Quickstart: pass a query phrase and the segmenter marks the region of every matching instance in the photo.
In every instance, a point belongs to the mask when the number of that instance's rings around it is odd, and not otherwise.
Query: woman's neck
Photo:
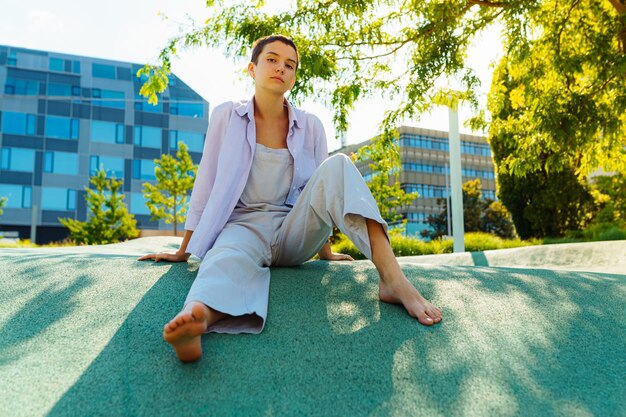
[[[257,91],[254,97],[254,111],[255,117],[258,117],[264,120],[273,120],[285,118],[284,98],[283,96],[263,94]]]

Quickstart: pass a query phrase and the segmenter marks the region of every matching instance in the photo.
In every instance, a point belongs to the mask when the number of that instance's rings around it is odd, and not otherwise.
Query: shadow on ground
[[[381,304],[376,300],[377,274],[368,262],[346,265],[312,262],[298,268],[273,269],[269,322],[262,335],[205,335],[203,361],[189,365],[180,364],[160,337],[163,324],[176,313],[193,278],[193,273],[175,264],[144,295],[103,350],[51,410],[48,416],[93,415],[116,415],[331,416],[533,415],[562,416],[586,415],[623,416],[626,411],[624,396],[626,316],[624,312],[624,276],[593,273],[574,273],[496,268],[444,267],[404,267],[411,280],[443,309],[445,322],[432,328],[421,327],[397,306]]]

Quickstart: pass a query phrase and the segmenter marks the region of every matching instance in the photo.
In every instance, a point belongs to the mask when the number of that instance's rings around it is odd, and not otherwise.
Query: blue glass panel
[[[54,152],[54,158],[53,168],[52,172],[56,174],[74,175],[78,175],[78,154],[74,153],[60,152]]]
[[[134,214],[138,214],[149,215],[150,211],[145,203],[145,199],[141,193],[131,193],[130,197],[130,212]]]
[[[28,186],[24,186],[23,188],[22,203],[22,207],[25,208],[31,208],[32,192],[32,187]]]
[[[64,61],[63,59],[55,58],[50,58],[49,63],[49,69],[53,71],[64,71]]]
[[[9,155],[10,153],[9,162],[10,160],[8,169],[12,171],[30,172],[34,172],[35,151],[30,149],[14,148],[9,148]]]
[[[55,116],[45,116],[45,134],[47,137],[54,138],[68,139],[72,138],[71,122],[70,118],[59,117]]]
[[[50,71],[64,71],[65,69],[65,63],[62,59],[56,58],[50,58]]]
[[[140,179],[141,171],[141,161],[139,160],[133,160],[133,179]]]
[[[71,138],[74,139],[78,139],[79,133],[79,120],[77,119],[71,119]]]
[[[156,180],[155,171],[156,164],[151,160],[140,160],[140,174],[140,179],[145,180]]]
[[[169,145],[170,149],[177,149],[178,135],[178,131],[172,130],[170,130],[169,135]]]
[[[194,132],[178,131],[178,141],[183,141],[188,147],[189,151],[198,152],[202,152],[204,143],[204,135],[201,133]]]
[[[50,151],[46,151],[44,155],[44,172],[51,173],[53,172],[54,168],[54,153]]]
[[[99,170],[99,157],[97,156],[91,156],[90,159],[90,174],[91,176],[96,175],[98,170]]]
[[[135,126],[134,133],[134,144],[139,146],[153,148],[157,149],[161,149],[162,135],[162,129],[153,127],[143,126]]]
[[[3,148],[1,149],[0,150],[0,169],[7,170],[9,170],[10,164],[10,159],[11,153],[9,148]]]
[[[41,203],[42,209],[51,210],[67,210],[67,201],[68,201],[66,188],[44,187],[42,189],[42,199]]]
[[[91,132],[90,137],[91,141],[97,142],[112,143],[116,143],[116,138],[117,130],[116,123],[93,120],[91,124]]]
[[[171,114],[177,114],[183,116],[187,116],[196,118],[198,117],[202,117],[203,113],[204,107],[203,103],[179,103],[173,102],[171,106]]]
[[[124,142],[124,134],[125,128],[123,124],[117,124],[116,127],[116,143],[121,144],[125,143]]]
[[[102,100],[94,101],[94,104],[105,107],[124,109],[125,107],[125,96],[124,92],[120,91],[106,90],[100,90],[100,97],[105,98],[116,99],[114,100]]]
[[[76,208],[76,191],[71,189],[69,189],[67,193],[67,209],[70,210],[75,210]]]
[[[27,122],[26,127],[26,134],[30,135],[34,135],[36,130],[35,127],[36,119],[35,115],[31,114],[28,114],[26,118]]]
[[[99,156],[99,167],[102,167],[106,172],[108,178],[115,176],[118,179],[124,179],[124,159],[122,158],[103,156]]]
[[[78,74],[81,72],[81,68],[80,61],[72,61],[72,72]]]
[[[11,78],[7,78],[5,87],[5,91],[7,94],[28,95],[39,95],[39,82],[34,80],[24,80]]]
[[[34,116],[23,113],[8,112],[2,111],[2,131],[5,133],[9,133],[13,134],[24,135],[28,134],[29,127],[30,127],[28,122],[29,120],[28,116],[32,116],[32,120],[34,120]]]
[[[48,95],[51,96],[70,96],[72,92],[72,86],[67,84],[48,83]]]
[[[116,79],[116,70],[114,66],[92,63],[92,76],[99,78]]]
[[[8,199],[5,207],[10,208],[22,208],[23,198],[23,186],[8,184],[0,184],[0,197],[5,197]]]

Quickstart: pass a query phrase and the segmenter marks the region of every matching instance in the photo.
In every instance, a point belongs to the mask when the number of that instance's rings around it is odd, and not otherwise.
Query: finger
[[[153,254],[148,254],[146,255],[145,255],[137,259],[137,260],[141,261],[145,260],[150,259],[155,255]]]
[[[350,255],[346,255],[346,259],[350,261],[354,261],[354,260]]]

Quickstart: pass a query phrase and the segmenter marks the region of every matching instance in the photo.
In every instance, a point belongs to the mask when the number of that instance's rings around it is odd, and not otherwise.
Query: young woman
[[[248,70],[255,83],[255,96],[249,101],[224,103],[213,110],[185,224],[185,235],[177,254],[161,253],[145,255],[138,260],[184,262],[193,254],[203,259],[181,312],[164,326],[164,337],[182,361],[194,361],[202,357],[201,335],[210,332],[237,333],[261,333],[265,323],[269,295],[270,265],[289,266],[302,264],[318,252],[321,260],[352,260],[351,256],[332,252],[328,240],[334,224],[352,240],[360,251],[373,261],[380,275],[379,298],[385,302],[402,304],[409,314],[425,325],[433,325],[443,319],[440,310],[424,299],[404,275],[390,247],[385,223],[365,182],[349,158],[341,154],[328,158],[326,139],[322,123],[316,116],[294,108],[283,96],[294,86],[299,60],[298,50],[292,40],[279,34],[256,40]]]

